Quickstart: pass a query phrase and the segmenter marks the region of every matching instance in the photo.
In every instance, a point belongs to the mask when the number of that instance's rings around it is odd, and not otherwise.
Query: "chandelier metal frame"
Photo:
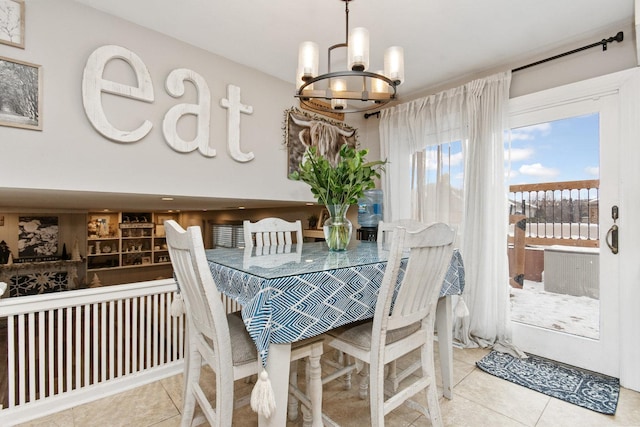
[[[396,99],[397,87],[401,82],[400,80],[393,80],[382,74],[366,71],[363,66],[354,66],[351,70],[331,71],[331,54],[334,49],[348,47],[349,33],[349,2],[354,0],[339,0],[345,2],[346,42],[335,44],[328,48],[328,54],[327,73],[314,77],[306,75],[302,77],[303,84],[297,90],[295,96],[303,105],[312,110],[336,113],[352,113],[363,112],[377,109]],[[349,90],[347,85],[347,90],[336,91],[331,88],[331,79],[340,77],[355,78],[362,78],[362,87],[356,90]],[[383,92],[372,90],[374,78],[387,84],[387,91]],[[330,100],[347,100],[346,107],[332,108]],[[327,89],[313,89],[312,84],[327,81]],[[328,100],[328,104],[310,103],[314,99]],[[359,101],[363,103],[357,106],[351,105],[347,101]]]

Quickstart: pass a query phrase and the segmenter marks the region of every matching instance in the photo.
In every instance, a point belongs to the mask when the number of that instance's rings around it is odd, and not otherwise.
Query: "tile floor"
[[[497,378],[483,372],[475,367],[475,362],[486,354],[488,350],[476,349],[454,349],[454,400],[441,399],[440,404],[445,426],[515,426],[558,427],[640,426],[640,393],[622,388],[616,416],[606,416],[544,395]],[[19,426],[59,426],[68,427],[103,426],[171,427],[180,425],[180,410],[182,402],[182,376],[178,375],[116,395],[60,412]],[[359,399],[357,386],[345,391],[337,380],[324,387],[323,409],[333,420],[344,426],[360,427],[369,425],[368,401]],[[415,411],[403,405],[386,417],[386,425],[391,426],[430,426],[431,422]],[[257,426],[257,418],[248,406],[234,412],[234,426]],[[236,384],[236,395],[247,394],[252,386],[241,381]],[[288,427],[301,425],[300,421],[286,423]]]

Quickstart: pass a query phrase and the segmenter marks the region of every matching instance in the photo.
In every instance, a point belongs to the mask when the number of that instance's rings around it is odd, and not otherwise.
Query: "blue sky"
[[[505,174],[509,174],[507,180],[507,185],[599,179],[599,114],[590,114],[511,130],[511,148],[509,152],[509,144],[505,142]],[[444,167],[451,173],[451,186],[458,188],[462,188],[463,167],[460,141],[449,144],[443,144],[444,156]],[[427,172],[431,182],[435,181],[436,161],[436,147],[430,147],[427,151]],[[509,154],[511,162],[509,170]]]
[[[597,114],[592,114],[541,124],[511,130],[511,169],[508,184],[521,184],[595,179],[599,179],[599,119]]]

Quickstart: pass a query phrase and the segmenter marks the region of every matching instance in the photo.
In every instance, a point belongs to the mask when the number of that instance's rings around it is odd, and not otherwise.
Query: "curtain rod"
[[[608,43],[618,42],[622,42],[624,39],[624,35],[622,31],[620,31],[614,36],[576,49],[566,52],[544,59],[522,66],[512,69],[512,73],[560,58],[566,56],[601,45],[603,50],[606,51]],[[372,113],[365,113],[363,118],[367,119],[372,116],[380,117],[380,111]]]
[[[623,32],[621,31],[614,36],[607,39],[603,39],[600,41],[566,52],[535,62],[522,66],[512,69],[512,72],[515,72],[538,65],[544,63],[566,56],[588,49],[598,46],[602,45],[603,52],[607,50],[607,44],[615,41],[618,42],[622,42],[624,38]]]

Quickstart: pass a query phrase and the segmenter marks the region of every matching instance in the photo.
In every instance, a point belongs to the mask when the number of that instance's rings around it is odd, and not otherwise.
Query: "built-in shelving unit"
[[[146,212],[93,212],[88,214],[87,231],[87,272],[93,272],[107,269],[140,267],[155,265],[170,264],[169,254],[167,248],[163,222],[167,219],[178,219],[178,214]]]

